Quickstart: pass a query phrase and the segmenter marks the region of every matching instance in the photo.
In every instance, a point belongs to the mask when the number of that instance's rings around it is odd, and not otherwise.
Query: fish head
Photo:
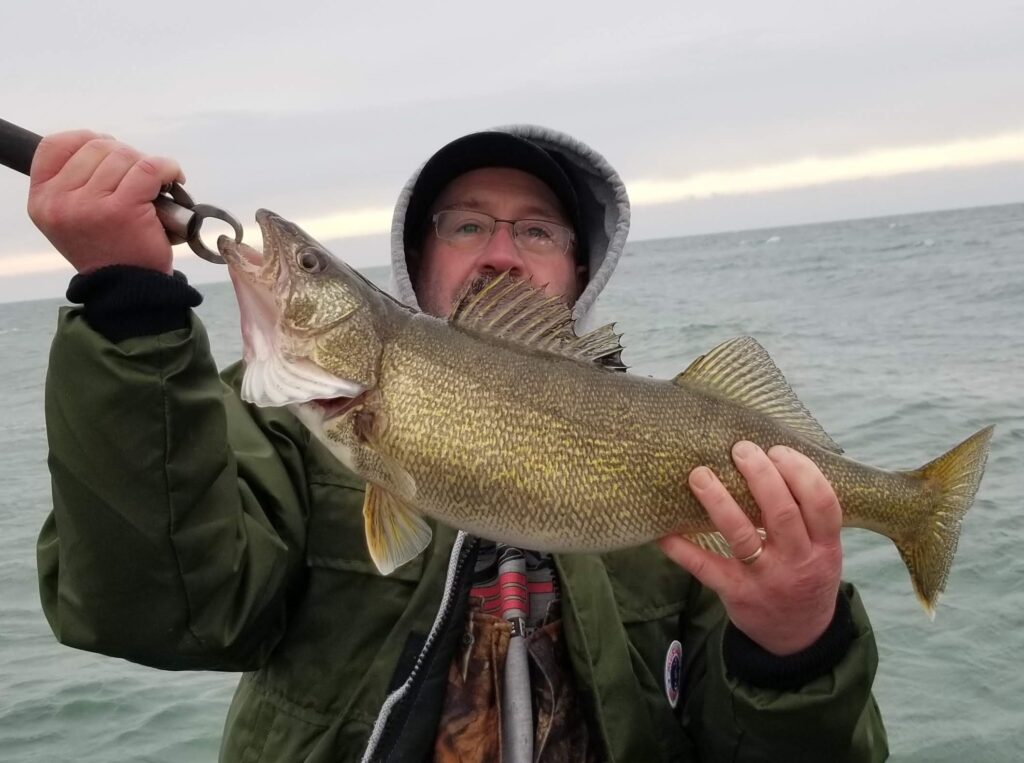
[[[376,385],[386,323],[401,306],[348,265],[338,259],[295,224],[262,208],[255,214],[263,236],[263,252],[221,236],[217,247],[226,261],[239,304],[243,342],[243,357],[246,367],[241,390],[243,399],[258,405],[278,406],[314,403],[327,410],[339,410]]]

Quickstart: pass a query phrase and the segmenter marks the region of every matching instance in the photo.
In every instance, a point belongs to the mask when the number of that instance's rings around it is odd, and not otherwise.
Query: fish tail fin
[[[936,603],[945,586],[959,538],[962,519],[972,504],[983,473],[994,427],[988,425],[943,455],[909,474],[923,480],[931,497],[930,505],[921,522],[917,523],[912,533],[893,539],[909,571],[916,595],[929,616],[934,619]]]

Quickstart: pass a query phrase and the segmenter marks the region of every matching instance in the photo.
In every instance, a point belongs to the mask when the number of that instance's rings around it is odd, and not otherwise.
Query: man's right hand
[[[47,136],[39,145],[32,163],[28,210],[30,218],[62,255],[82,274],[110,265],[120,264],[148,268],[169,274],[173,271],[171,246],[152,203],[164,185],[185,180],[180,168],[173,159],[147,156],[109,136],[86,131],[72,131]]]

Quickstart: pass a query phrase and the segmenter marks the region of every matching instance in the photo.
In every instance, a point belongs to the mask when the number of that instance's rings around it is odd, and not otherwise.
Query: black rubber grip
[[[30,173],[32,159],[37,148],[42,139],[41,136],[4,120],[0,118],[0,163],[26,175]]]

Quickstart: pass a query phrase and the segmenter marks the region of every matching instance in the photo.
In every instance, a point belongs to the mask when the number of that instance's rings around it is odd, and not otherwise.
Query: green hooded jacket
[[[55,636],[68,645],[164,669],[244,671],[228,717],[221,755],[224,761],[422,760],[432,749],[447,671],[461,634],[475,540],[439,525],[427,552],[387,577],[379,576],[366,550],[362,516],[363,484],[330,456],[286,410],[249,407],[238,396],[241,371],[237,365],[219,375],[201,322],[184,307],[180,327],[134,333],[113,331],[86,299],[84,308],[62,308],[46,381],[46,415],[54,507],[40,534],[38,553],[42,605]],[[845,585],[840,597],[855,634],[845,654],[828,670],[794,690],[765,689],[736,677],[724,653],[726,621],[720,602],[652,545],[607,554],[556,556],[566,640],[577,685],[609,761],[876,761],[887,757],[886,735],[870,690],[878,659],[871,627],[855,590]],[[140,275],[123,272],[107,279],[105,294],[137,292]],[[146,308],[146,299],[120,300],[124,317]],[[629,224],[606,227],[605,252]],[[669,653],[680,655],[675,670],[665,664]]]

